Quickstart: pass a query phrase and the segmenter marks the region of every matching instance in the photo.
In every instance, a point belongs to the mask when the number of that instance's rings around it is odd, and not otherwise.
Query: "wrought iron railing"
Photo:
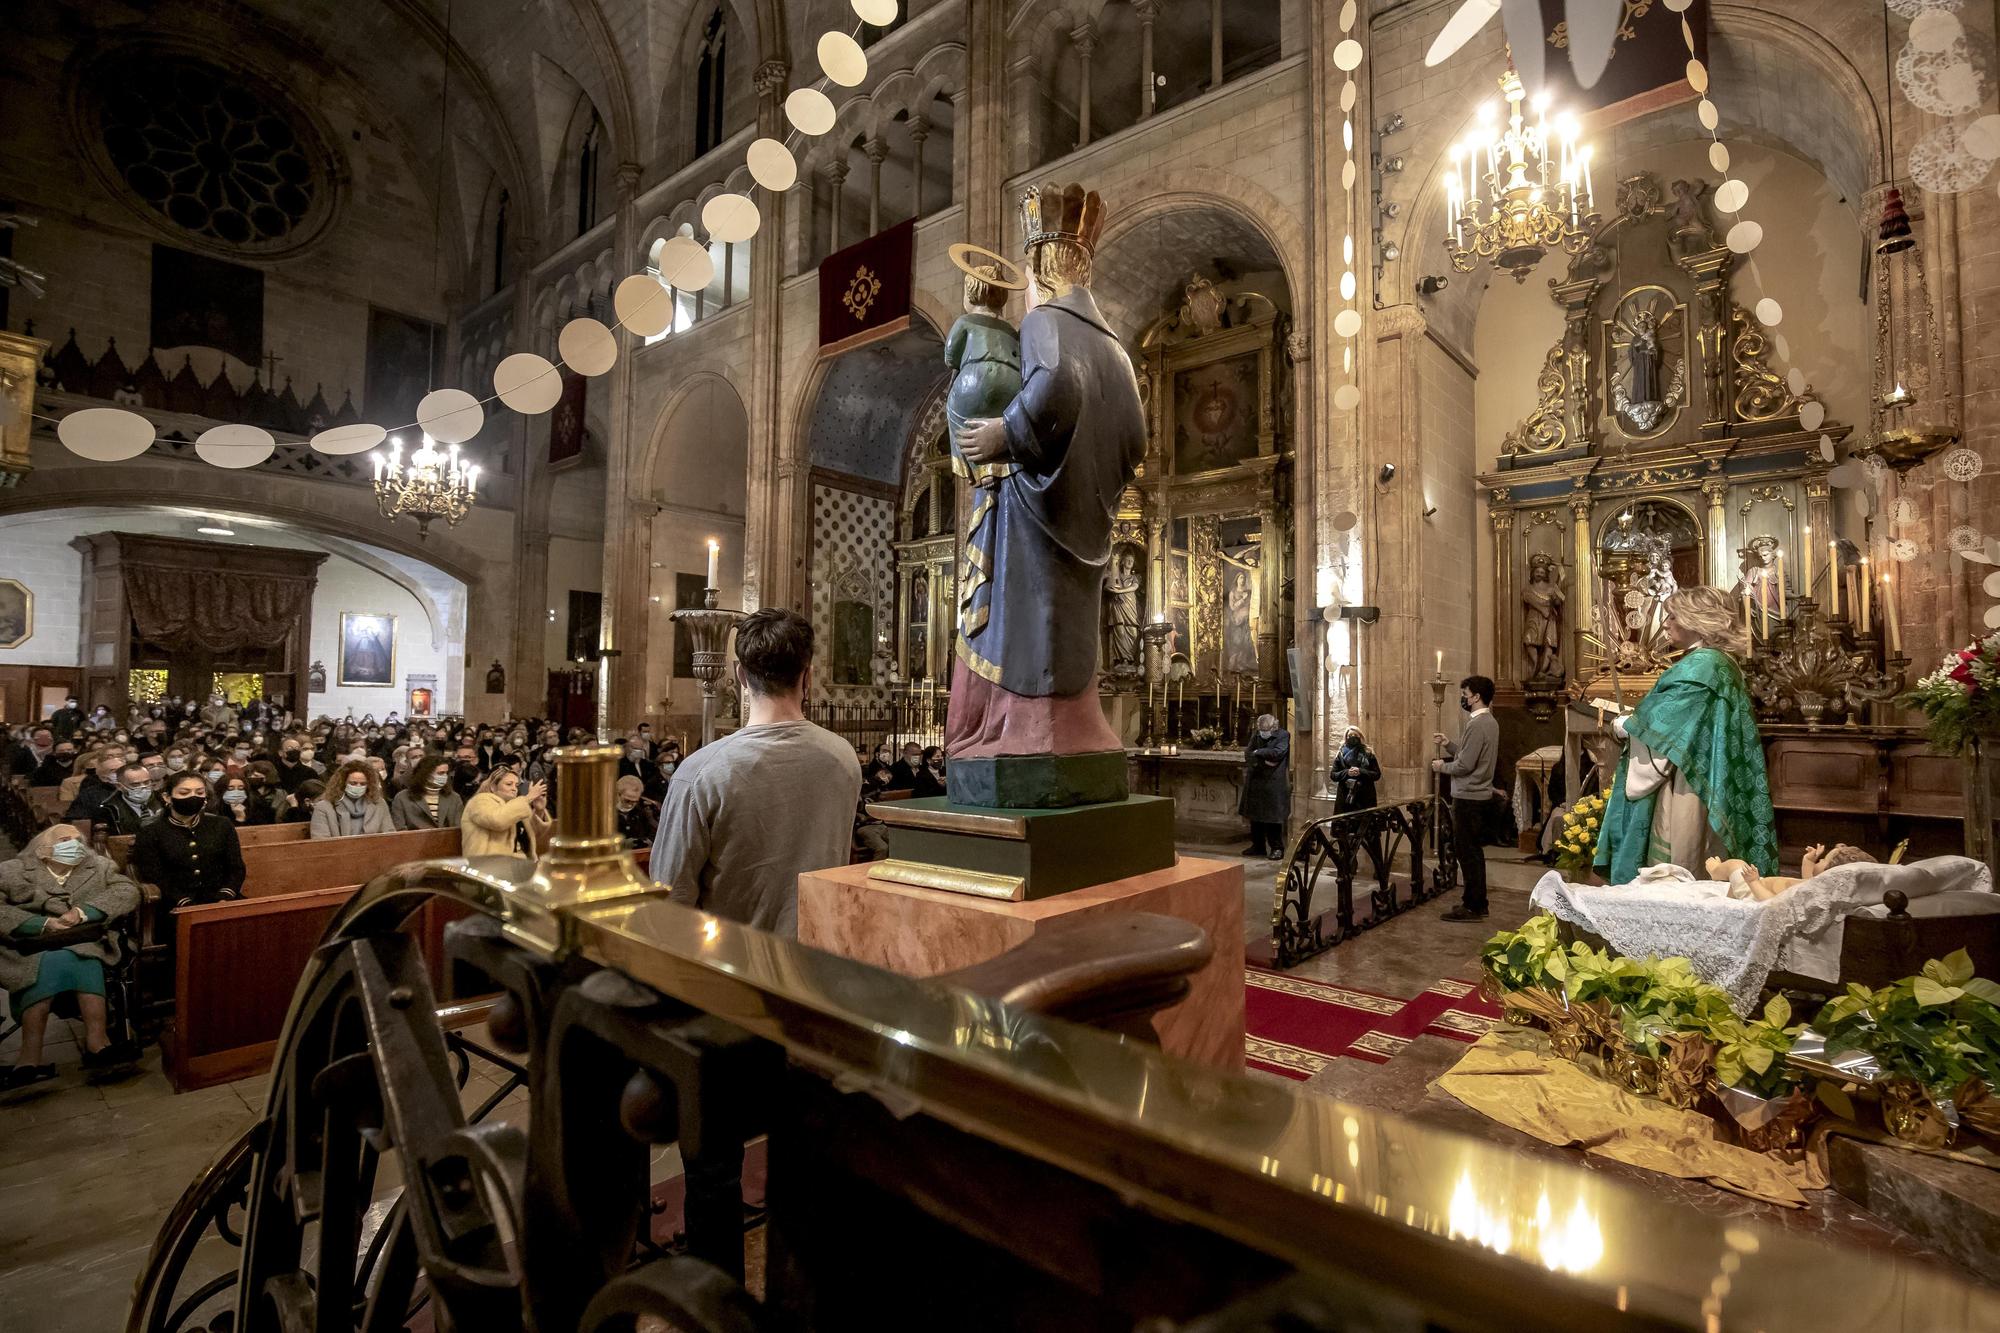
[[[816,701],[808,705],[807,714],[810,721],[845,738],[859,750],[872,750],[883,742],[897,748],[911,741],[921,746],[943,745],[949,700],[947,693],[897,689],[886,701],[867,703]]]
[[[1902,1330],[2000,1326],[2000,1295],[1919,1261],[1626,1188],[1602,1174],[1174,1057],[1127,1037],[1079,1028],[967,991],[894,975],[672,903],[636,868],[612,830],[615,749],[558,751],[566,798],[549,852],[538,865],[499,857],[407,865],[360,888],[325,932],[277,1040],[263,1117],[171,1211],[138,1287],[127,1333],[405,1328],[419,1303],[436,1329],[608,1333],[658,1321],[703,1333],[915,1327],[1193,1330],[1771,1328]],[[432,896],[471,910],[446,931],[456,980],[497,992],[487,1031],[526,1071],[527,1127],[466,1115],[424,961],[401,925]],[[685,1169],[684,1239],[668,1254],[648,1244],[654,1146],[677,1142]],[[746,1215],[740,1174],[752,1136],[766,1136],[769,1187],[762,1217]],[[1417,845],[1422,802],[1362,816],[1353,826],[1398,827]],[[389,1153],[402,1190],[374,1198]],[[1336,848],[1357,838],[1324,828],[1312,835]],[[241,1245],[202,1245],[211,1228]]]
[[[1284,876],[1276,886],[1273,913],[1273,961],[1280,968],[1291,967],[1403,912],[1452,891],[1457,881],[1450,818],[1438,816],[1438,800],[1428,795],[1400,803],[1343,813],[1313,821],[1304,828],[1293,845]],[[1356,883],[1365,890],[1369,914],[1356,917]],[[1332,874],[1332,904],[1324,902],[1325,876]],[[1359,880],[1361,860],[1366,859],[1368,880]]]

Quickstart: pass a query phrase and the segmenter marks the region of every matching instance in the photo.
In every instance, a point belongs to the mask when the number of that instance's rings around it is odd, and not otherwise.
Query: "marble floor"
[[[162,1216],[188,1184],[255,1120],[265,1091],[262,1077],[179,1096],[172,1094],[154,1047],[135,1069],[118,1076],[86,1076],[76,1067],[79,1026],[57,1022],[47,1056],[62,1070],[56,1081],[0,1098],[0,1330],[35,1330],[39,1333],[98,1333],[121,1326],[132,1288]],[[1301,965],[1294,974],[1404,998],[1416,996],[1441,976],[1472,977],[1480,943],[1494,930],[1519,924],[1528,914],[1528,895],[1542,868],[1494,848],[1490,858],[1491,916],[1486,923],[1457,925],[1438,919],[1444,902],[1405,914]],[[1410,1061],[1348,1069],[1360,1062],[1343,1061],[1314,1083],[1333,1096],[1450,1121],[1456,1128],[1539,1153],[1561,1154],[1445,1105],[1427,1088],[1449,1048]],[[1244,863],[1246,920],[1253,932],[1269,920],[1279,864],[1237,856],[1242,844],[1183,846],[1182,853]],[[1806,1224],[1879,1246],[1901,1248],[1885,1230],[1843,1202]],[[476,1060],[464,1094],[469,1108],[496,1089],[505,1074]],[[526,1094],[515,1092],[495,1112],[504,1119],[525,1119]],[[678,1172],[669,1149],[656,1162],[656,1177]],[[16,1059],[18,1037],[0,1043],[0,1065]],[[1430,1048],[1420,1041],[1410,1049],[1421,1057]]]

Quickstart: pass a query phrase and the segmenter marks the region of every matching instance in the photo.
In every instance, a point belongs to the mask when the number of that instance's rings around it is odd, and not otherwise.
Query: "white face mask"
[[[71,838],[57,841],[51,849],[52,858],[60,864],[75,865],[83,859],[87,851],[82,840]]]
[[[219,783],[225,775],[225,771],[221,769],[211,769],[205,775],[211,783]]]
[[[359,802],[366,797],[368,790],[367,785],[350,783],[345,786],[345,792],[348,799]]]

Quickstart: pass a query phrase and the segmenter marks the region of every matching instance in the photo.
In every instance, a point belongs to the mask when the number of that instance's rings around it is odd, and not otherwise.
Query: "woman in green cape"
[[[1612,885],[1630,884],[1643,866],[1672,862],[1701,877],[1709,855],[1745,860],[1766,875],[1777,873],[1775,822],[1761,742],[1743,675],[1731,653],[1747,651],[1743,630],[1725,591],[1705,586],[1682,590],[1669,597],[1664,610],[1667,636],[1686,653],[1667,670],[1630,716],[1618,719],[1614,727],[1629,744],[1608,802],[1594,863]]]

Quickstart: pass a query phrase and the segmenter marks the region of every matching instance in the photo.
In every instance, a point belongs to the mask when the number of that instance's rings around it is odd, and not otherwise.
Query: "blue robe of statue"
[[[1098,665],[1102,596],[1118,496],[1135,475],[1146,450],[1146,425],[1133,366],[1086,288],[1079,287],[1029,312],[1020,327],[1023,386],[1004,414],[1011,470],[993,487],[976,489],[961,592],[958,656],[970,670],[1012,694],[1031,697],[1074,696],[1092,688]]]

